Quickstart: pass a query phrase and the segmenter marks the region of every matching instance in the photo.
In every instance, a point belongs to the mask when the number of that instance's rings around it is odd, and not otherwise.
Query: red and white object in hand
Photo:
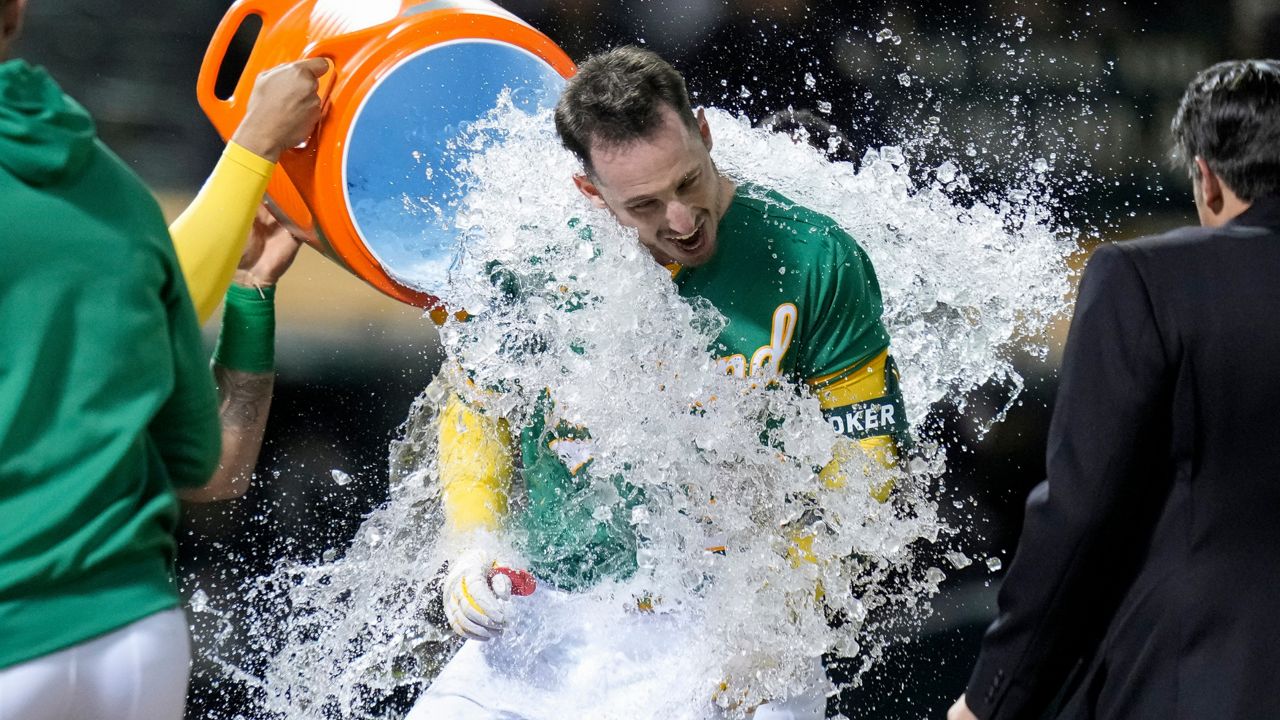
[[[468,552],[451,564],[443,589],[445,615],[453,631],[464,638],[486,641],[498,636],[504,630],[513,609],[510,600],[512,596],[527,596],[536,590],[536,581],[530,573],[496,565],[488,554],[478,550]]]
[[[500,566],[495,566],[488,576],[491,586],[496,588],[495,582],[504,582],[497,580],[499,576],[506,578],[505,582],[509,583],[509,594],[516,596],[530,596],[536,589],[536,578],[527,571],[514,569]]]

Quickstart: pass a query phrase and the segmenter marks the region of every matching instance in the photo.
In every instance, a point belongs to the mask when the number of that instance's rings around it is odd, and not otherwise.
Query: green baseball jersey
[[[712,349],[728,372],[743,378],[783,376],[819,387],[842,379],[887,349],[890,340],[881,320],[882,302],[877,279],[864,250],[831,219],[794,203],[779,194],[753,186],[741,186],[718,226],[718,250],[710,261],[700,267],[672,269],[681,296],[705,298],[729,320]],[[636,536],[630,522],[631,510],[644,500],[641,491],[617,476],[609,484],[591,481],[590,437],[584,430],[564,424],[548,428],[545,396],[533,422],[521,432],[521,448],[528,503],[522,518],[527,535],[525,551],[535,574],[564,589],[582,588],[606,577],[625,578],[636,570]]]

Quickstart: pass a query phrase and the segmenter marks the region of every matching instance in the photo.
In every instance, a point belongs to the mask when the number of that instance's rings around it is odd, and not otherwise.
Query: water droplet
[[[824,100],[817,102],[817,108],[821,113],[826,114],[830,114],[833,108],[832,103]]]
[[[649,523],[649,509],[643,506],[639,506],[632,509],[630,521],[632,525],[645,525]]]
[[[944,162],[936,168],[935,173],[938,180],[944,184],[948,184],[954,181],[959,169],[952,161],[949,160]]]
[[[868,612],[863,602],[859,599],[855,598],[850,605],[850,614],[852,618],[856,623],[860,624],[866,619]]]
[[[881,148],[881,157],[895,167],[899,167],[905,163],[905,157],[901,149],[896,146],[885,146]]]
[[[195,613],[204,613],[209,611],[209,599],[207,594],[203,589],[198,589],[191,594],[190,603],[191,610]]]
[[[810,89],[816,88],[816,79],[812,73],[806,72],[804,76],[804,81],[806,85]]]
[[[331,470],[331,475],[335,483],[340,486],[345,486],[351,483],[352,479],[350,475],[342,470],[335,468]]]
[[[935,587],[943,581],[946,577],[943,571],[936,567],[929,567],[924,574],[924,579],[927,584]]]
[[[899,82],[902,86],[907,87],[911,85],[912,80],[909,74],[904,72],[898,75],[897,78]]]
[[[1032,164],[1033,171],[1038,174],[1043,174],[1047,172],[1049,168],[1049,165],[1046,159],[1042,158],[1036,158]]]
[[[972,561],[964,552],[954,551],[946,555],[946,559],[957,569],[962,569],[971,565]]]
[[[883,42],[892,38],[894,34],[889,28],[884,28],[876,34],[875,38],[877,43]]]
[[[1000,571],[1002,567],[1002,562],[999,557],[991,556],[986,559],[985,563],[989,571],[994,573]]]

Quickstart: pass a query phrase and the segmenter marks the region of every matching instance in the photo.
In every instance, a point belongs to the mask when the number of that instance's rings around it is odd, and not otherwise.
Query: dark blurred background
[[[927,161],[955,157],[974,178],[975,196],[1000,190],[1035,158],[1048,158],[1058,222],[1080,231],[1082,248],[1194,222],[1187,181],[1167,167],[1168,121],[1185,84],[1196,71],[1218,60],[1246,56],[1280,56],[1280,9],[1273,0],[1103,2],[990,0],[983,2],[821,2],[810,0],[510,0],[500,3],[552,37],[575,58],[621,42],[647,44],[684,71],[697,103],[729,108],[757,121],[778,110],[810,109],[848,135],[853,159],[868,147],[902,143],[932,124],[939,136],[919,149]],[[441,361],[434,329],[414,310],[383,298],[308,250],[281,284],[276,397],[255,488],[240,502],[187,509],[180,567],[187,595],[197,592],[197,604],[231,604],[243,579],[262,572],[279,558],[319,559],[326,550],[344,547],[362,517],[387,494],[386,449],[413,398],[428,382]],[[962,568],[938,559],[948,576],[933,613],[910,641],[890,646],[886,660],[831,706],[851,718],[939,718],[963,687],[981,630],[990,619],[996,586],[1016,542],[1023,499],[1040,477],[1057,360],[1067,322],[1063,320],[1048,339],[1048,358],[1016,357],[1027,384],[1020,403],[987,434],[979,431],[1009,399],[1007,389],[991,387],[973,394],[962,415],[953,407],[936,408],[930,426],[943,437],[954,437],[942,507],[973,564]],[[193,85],[206,42],[229,3],[219,0],[31,0],[28,28],[17,53],[47,67],[97,118],[101,136],[152,185],[171,216],[185,206],[217,159],[222,144],[195,104]],[[214,665],[198,660],[189,718],[255,718],[251,698]]]

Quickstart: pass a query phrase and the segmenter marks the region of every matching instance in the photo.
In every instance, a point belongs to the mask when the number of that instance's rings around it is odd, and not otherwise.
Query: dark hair
[[[790,109],[769,114],[757,125],[773,132],[784,133],[797,142],[805,142],[820,151],[832,161],[850,161],[854,160],[852,145],[844,133],[828,119],[822,117],[807,109]]]
[[[1173,157],[1175,165],[1196,178],[1195,158],[1201,157],[1216,175],[1242,200],[1251,201],[1256,197],[1280,193],[1280,61],[1265,59],[1222,62],[1202,71],[1192,80],[1182,98],[1171,125],[1174,141]]]
[[[693,130],[697,125],[683,77],[668,63],[653,52],[633,46],[622,46],[590,57],[579,66],[577,74],[570,79],[555,108],[555,124],[563,145],[579,158],[588,172],[592,172],[590,150],[592,142],[615,147],[647,137],[661,125],[661,107],[669,107]]]

